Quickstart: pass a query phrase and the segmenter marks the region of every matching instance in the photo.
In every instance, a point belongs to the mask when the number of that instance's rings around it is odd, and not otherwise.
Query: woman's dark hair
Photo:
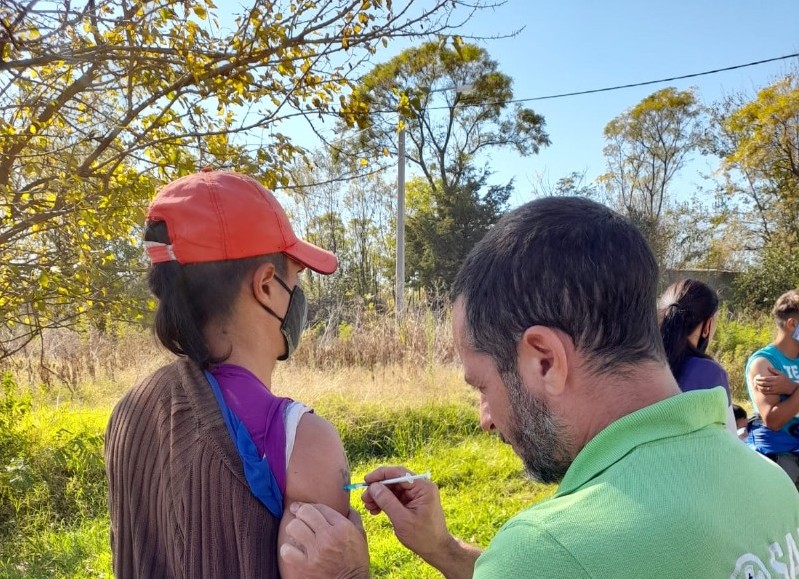
[[[707,341],[700,340],[697,348],[689,343],[688,338],[698,325],[705,323],[718,311],[719,300],[715,291],[703,282],[691,279],[685,279],[670,285],[661,296],[658,303],[658,321],[669,365],[675,379],[679,377],[685,361],[691,357],[710,358],[705,352]]]
[[[220,358],[211,357],[203,333],[207,324],[213,320],[225,320],[232,312],[245,278],[263,263],[273,263],[279,275],[286,275],[286,257],[282,254],[271,254],[249,258],[219,262],[212,262],[182,265],[175,261],[151,264],[148,274],[148,287],[159,300],[153,329],[160,342],[173,353],[190,358],[205,369],[210,365],[222,362],[228,358],[230,353]],[[170,240],[165,222],[156,221],[147,223],[144,235],[144,240],[169,244]]]

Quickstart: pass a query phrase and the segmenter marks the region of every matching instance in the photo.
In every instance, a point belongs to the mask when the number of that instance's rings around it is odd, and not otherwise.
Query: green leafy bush
[[[58,539],[74,535],[72,543],[93,542],[97,539],[87,539],[79,528],[105,515],[108,504],[103,462],[103,429],[108,416],[107,412],[71,412],[66,409],[35,409],[29,394],[22,394],[9,373],[2,376],[0,391],[0,576],[57,576],[65,553],[41,552],[43,544],[60,544]]]
[[[462,405],[427,405],[417,408],[404,408],[400,410],[392,410],[382,405],[359,404],[355,410],[351,401],[337,398],[328,398],[317,405],[317,412],[334,424],[340,435],[349,460],[354,463],[391,457],[404,457],[411,456],[434,440],[444,440],[454,443],[481,432],[475,409]]]
[[[711,346],[711,353],[728,373],[731,390],[733,398],[737,400],[748,400],[744,374],[744,369],[749,356],[758,349],[774,340],[774,324],[770,317],[765,315],[755,316],[736,316],[732,317],[719,315],[717,330]]]
[[[774,244],[765,248],[762,253],[760,262],[746,270],[736,277],[734,290],[736,306],[740,309],[765,313],[770,311],[778,297],[787,291],[799,287],[799,261],[795,255],[795,245],[788,244]]]
[[[0,379],[0,544],[4,543],[4,539],[16,527],[23,505],[19,500],[19,493],[33,485],[32,476],[29,463],[26,459],[26,451],[30,444],[31,432],[26,423],[31,411],[31,397],[19,393],[15,382],[10,372],[5,372]]]

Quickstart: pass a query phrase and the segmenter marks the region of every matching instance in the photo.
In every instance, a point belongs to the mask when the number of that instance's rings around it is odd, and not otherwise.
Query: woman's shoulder
[[[723,386],[728,390],[728,376],[724,368],[717,362],[711,358],[695,357],[689,358],[684,364],[678,382],[681,390],[685,391],[709,388],[719,386]]]
[[[687,359],[684,365],[684,370],[690,368],[695,371],[714,372],[724,373],[726,375],[725,369],[715,360],[711,358],[692,356]]]

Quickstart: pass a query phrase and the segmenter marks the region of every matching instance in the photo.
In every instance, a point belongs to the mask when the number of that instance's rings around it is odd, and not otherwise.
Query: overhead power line
[[[710,75],[733,70],[740,69],[783,60],[799,57],[799,53],[786,55],[712,70],[660,79],[594,89],[526,98],[510,100],[509,103],[516,103],[555,99],[560,98],[612,91],[680,80]]]
[[[799,57],[799,53],[785,55],[711,70],[659,79],[586,90],[515,99],[496,103],[482,102],[463,102],[458,105],[462,107],[475,106],[487,106],[548,100],[613,91],[624,89],[651,85],[710,75],[759,65]],[[428,107],[428,110],[448,110],[449,106]],[[396,110],[376,110],[371,113],[396,113]]]
[[[586,90],[523,98],[496,103],[478,102],[462,102],[457,105],[463,107],[474,106],[487,106],[550,100],[575,96],[613,91],[699,77],[785,60],[799,57],[799,53],[785,55],[716,69],[659,79]],[[347,141],[358,135],[371,130],[371,126],[358,131],[353,135],[346,135],[333,139],[329,139],[314,129],[318,136],[327,146],[331,147],[336,143]],[[397,110],[372,110],[369,114],[396,114]],[[448,106],[428,107],[428,110],[449,110]],[[334,110],[329,113],[337,117],[341,112]]]

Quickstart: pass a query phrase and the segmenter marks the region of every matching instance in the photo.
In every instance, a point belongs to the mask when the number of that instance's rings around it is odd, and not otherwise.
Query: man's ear
[[[273,288],[270,282],[275,278],[275,267],[273,263],[266,262],[257,267],[253,272],[250,282],[252,287],[252,294],[261,304],[268,305],[271,301]]]
[[[518,367],[523,383],[537,390],[536,394],[545,394],[549,396],[559,396],[564,393],[568,374],[568,359],[564,335],[548,327],[542,326],[532,326],[525,331],[518,347]]]

